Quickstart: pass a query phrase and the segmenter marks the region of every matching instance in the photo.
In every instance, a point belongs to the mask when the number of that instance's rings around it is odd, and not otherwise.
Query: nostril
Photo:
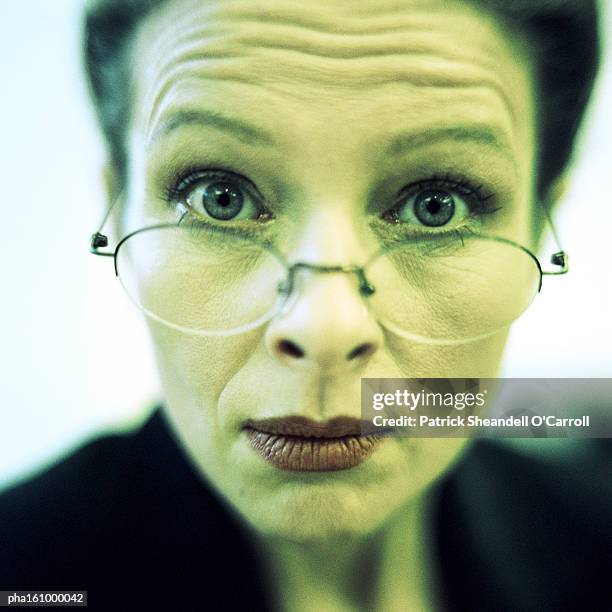
[[[304,358],[305,354],[304,350],[300,348],[297,344],[289,340],[282,340],[277,343],[277,349],[279,353],[290,356],[296,358]]]
[[[346,357],[348,361],[355,359],[359,357],[370,355],[374,352],[374,345],[371,343],[364,343],[359,345],[353,349],[348,353]]]

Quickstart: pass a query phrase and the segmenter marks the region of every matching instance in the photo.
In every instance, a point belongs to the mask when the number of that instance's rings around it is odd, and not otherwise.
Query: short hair
[[[554,180],[562,174],[571,158],[575,139],[591,94],[600,59],[600,47],[596,0],[471,0],[471,2],[491,11],[507,26],[526,37],[535,58],[536,106],[538,149],[536,189],[539,199],[546,196]],[[119,187],[123,187],[127,179],[127,158],[126,129],[130,121],[132,68],[131,48],[137,26],[153,11],[169,0],[93,0],[86,10],[84,30],[84,61],[87,78],[99,123],[105,139],[109,156],[117,175]]]

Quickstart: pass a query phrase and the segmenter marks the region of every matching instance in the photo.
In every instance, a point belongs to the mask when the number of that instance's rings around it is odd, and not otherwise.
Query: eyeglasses
[[[529,306],[541,288],[543,275],[565,274],[568,270],[568,256],[560,247],[553,227],[553,233],[558,249],[551,257],[552,270],[543,270],[538,258],[526,247],[503,237],[453,231],[424,234],[383,246],[361,266],[322,265],[308,262],[289,262],[272,242],[253,238],[233,228],[213,226],[196,221],[185,210],[177,222],[154,225],[133,231],[121,239],[113,251],[100,251],[108,245],[108,238],[102,232],[106,219],[91,239],[91,251],[94,255],[113,257],[115,272],[132,301],[151,319],[180,332],[202,336],[230,336],[256,329],[290,308],[301,292],[306,278],[314,274],[345,274],[353,277],[356,290],[381,325],[398,336],[421,343],[447,345],[464,343],[488,337],[510,326]],[[335,308],[334,296],[330,295],[329,308]]]

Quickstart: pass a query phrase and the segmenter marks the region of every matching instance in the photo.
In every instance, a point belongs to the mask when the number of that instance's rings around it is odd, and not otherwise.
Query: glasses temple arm
[[[543,207],[544,213],[550,227],[553,238],[556,244],[557,250],[550,258],[550,263],[551,263],[558,268],[554,270],[542,271],[542,275],[559,275],[567,273],[569,269],[568,259],[568,255],[562,247],[556,229],[549,212],[548,208],[545,204]]]
[[[90,240],[90,252],[96,256],[111,257],[115,257],[115,252],[100,251],[100,249],[108,247],[108,235],[101,233],[118,201],[122,198],[120,193],[106,211],[97,231],[92,234]]]

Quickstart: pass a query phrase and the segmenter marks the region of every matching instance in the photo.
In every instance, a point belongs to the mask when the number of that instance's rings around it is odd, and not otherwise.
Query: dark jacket
[[[248,610],[271,609],[265,598],[260,571],[241,527],[211,490],[196,476],[168,429],[160,410],[139,430],[132,434],[107,436],[90,443],[39,476],[0,495],[0,590],[87,590],[89,610]],[[584,442],[584,458],[578,463],[539,460],[492,442],[475,442],[452,471],[437,486],[435,512],[430,522],[446,610],[545,612],[612,609],[612,515],[611,446],[608,440]]]

